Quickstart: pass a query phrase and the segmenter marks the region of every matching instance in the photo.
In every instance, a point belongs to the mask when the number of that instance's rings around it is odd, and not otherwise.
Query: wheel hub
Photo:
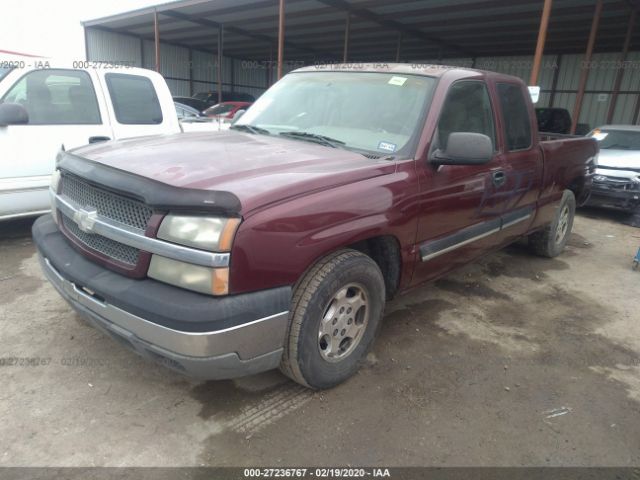
[[[341,361],[353,352],[363,336],[368,320],[368,297],[363,286],[353,283],[343,287],[336,292],[326,307],[320,323],[318,338],[318,345],[321,356],[329,362]]]
[[[565,204],[561,212],[556,231],[556,235],[555,238],[556,244],[560,244],[564,239],[566,235],[568,230],[569,220],[570,215],[569,212],[569,207]]]

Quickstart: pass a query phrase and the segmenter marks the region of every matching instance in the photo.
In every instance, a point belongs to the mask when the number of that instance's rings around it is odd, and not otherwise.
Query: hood
[[[371,159],[347,150],[330,148],[308,142],[267,135],[256,135],[234,131],[183,133],[172,135],[148,137],[95,144],[73,150],[73,155],[176,187],[202,190],[231,192],[240,199],[242,215],[274,202],[320,190],[381,175],[395,171],[395,163],[388,160]]]
[[[630,170],[640,172],[640,151],[605,149],[601,149],[598,158],[598,164],[599,168],[612,169]]]

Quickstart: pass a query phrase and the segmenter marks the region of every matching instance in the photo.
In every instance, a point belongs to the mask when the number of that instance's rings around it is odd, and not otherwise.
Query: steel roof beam
[[[349,12],[353,15],[375,23],[383,27],[403,33],[405,35],[416,37],[439,46],[443,48],[447,48],[467,56],[474,56],[472,52],[458,45],[452,44],[444,41],[439,38],[432,36],[414,28],[408,27],[404,24],[394,20],[387,19],[383,16],[373,12],[365,8],[361,8],[350,4],[344,0],[318,0],[319,2],[337,9]]]
[[[196,18],[192,16],[171,10],[166,10],[158,13],[171,17],[187,21],[203,26],[218,29],[221,24],[217,22],[203,18]],[[230,25],[224,25],[227,32],[254,39],[272,45],[276,43],[277,39],[264,34],[256,34],[236,26]],[[316,49],[296,44],[285,40],[285,44],[287,47],[317,55],[324,54],[321,52]]]

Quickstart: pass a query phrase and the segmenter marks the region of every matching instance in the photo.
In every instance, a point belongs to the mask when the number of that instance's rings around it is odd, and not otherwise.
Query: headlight
[[[158,231],[158,238],[175,243],[200,249],[217,252],[226,252],[230,251],[235,233],[240,222],[238,218],[223,218],[191,216],[167,215],[163,221]]]
[[[157,234],[159,239],[190,247],[219,253],[230,252],[235,234],[240,222],[239,218],[226,218],[199,216],[185,216],[169,214],[165,217],[161,224]],[[148,277],[183,288],[211,295],[227,295],[229,288],[229,268],[212,268],[178,261],[153,254],[148,272]]]
[[[210,268],[202,266],[185,263],[157,255],[153,255],[151,261],[148,272],[148,276],[157,280],[187,289],[210,295],[226,295],[228,292],[229,280],[229,268]]]
[[[57,224],[59,223],[58,212],[56,206],[55,200],[55,196],[58,192],[60,183],[61,175],[59,170],[55,170],[51,177],[50,190],[50,194],[51,212],[55,223]]]

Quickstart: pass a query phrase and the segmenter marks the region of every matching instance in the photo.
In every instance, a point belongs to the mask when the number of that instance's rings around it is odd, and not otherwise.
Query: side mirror
[[[487,136],[483,134],[468,132],[454,132],[449,135],[445,152],[439,149],[433,152],[430,162],[439,165],[480,165],[489,162],[493,156],[493,145],[491,139]]]
[[[21,105],[13,103],[2,103],[0,106],[0,126],[16,125],[29,123],[29,116],[27,110]]]
[[[237,111],[236,112],[233,117],[231,122],[232,124],[236,122],[236,121],[243,116],[246,111],[247,110],[242,109]]]

